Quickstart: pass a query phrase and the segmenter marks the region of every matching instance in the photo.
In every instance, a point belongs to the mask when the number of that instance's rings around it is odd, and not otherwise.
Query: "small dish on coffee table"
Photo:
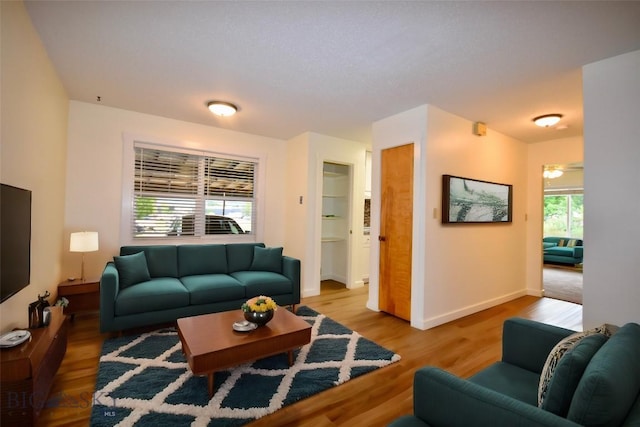
[[[248,332],[256,329],[258,326],[257,324],[244,320],[242,321],[236,322],[233,324],[233,328],[235,331],[242,332]]]

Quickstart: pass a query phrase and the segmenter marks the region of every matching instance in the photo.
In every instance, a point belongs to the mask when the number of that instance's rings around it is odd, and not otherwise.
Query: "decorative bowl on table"
[[[268,323],[273,317],[274,313],[277,309],[277,305],[272,298],[265,296],[257,296],[246,301],[241,308],[244,314],[244,318],[248,321],[256,324],[262,326]]]

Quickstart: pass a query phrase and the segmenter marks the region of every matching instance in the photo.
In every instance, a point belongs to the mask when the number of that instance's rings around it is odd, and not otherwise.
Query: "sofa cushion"
[[[278,273],[282,273],[282,253],[283,249],[282,247],[270,248],[265,248],[258,246],[254,247],[253,259],[250,270],[255,271],[268,271]]]
[[[118,316],[150,312],[189,306],[189,292],[178,279],[172,278],[152,278],[152,279],[121,290],[115,303],[115,314]]]
[[[120,251],[120,255],[127,255],[143,251],[146,257],[150,275],[152,278],[161,277],[178,277],[177,258],[177,247],[174,245],[157,245],[153,246],[123,246]]]
[[[543,243],[552,243],[556,245],[561,247],[572,246],[583,246],[583,241],[584,240],[570,237],[555,237],[549,236],[543,238]]]
[[[640,329],[640,325],[633,323],[628,323],[619,329],[600,349],[593,357],[585,370],[574,395],[567,417],[570,420],[582,425],[619,426],[632,408],[640,391]]]
[[[249,270],[253,260],[254,246],[264,247],[264,243],[237,243],[235,244],[226,244],[227,255],[228,273],[239,271]]]
[[[221,244],[212,244],[208,245],[181,245],[177,247],[179,277],[208,274],[223,274],[227,273],[227,259],[225,246]]]
[[[537,399],[537,395],[536,391],[539,380],[538,374],[505,362],[496,362],[488,367],[469,378],[470,382],[474,383],[532,405],[536,405]]]
[[[277,273],[261,271],[241,271],[230,274],[236,279],[245,286],[245,293],[247,298],[261,295],[272,296],[291,293],[293,288],[292,282],[286,277]]]
[[[193,305],[236,300],[245,299],[245,288],[239,281],[228,275],[224,274],[208,274],[206,275],[189,276],[180,278],[181,281],[190,294],[190,304]]]
[[[540,405],[541,408],[563,417],[566,417],[574,394],[578,384],[589,362],[602,345],[608,340],[608,336],[600,333],[585,336],[571,349],[562,356],[555,369],[547,388],[546,392]]]
[[[547,390],[557,367],[563,356],[577,345],[587,336],[600,333],[610,337],[611,331],[606,324],[599,327],[585,331],[572,334],[558,342],[550,352],[545,362],[540,376],[538,390],[538,406],[542,406]]]
[[[556,246],[545,249],[544,252],[545,254],[561,256],[573,257],[574,255],[574,248],[564,247],[563,247]]]
[[[123,289],[141,282],[150,280],[150,276],[145,255],[142,251],[131,255],[114,256],[114,262],[118,272],[120,289]]]

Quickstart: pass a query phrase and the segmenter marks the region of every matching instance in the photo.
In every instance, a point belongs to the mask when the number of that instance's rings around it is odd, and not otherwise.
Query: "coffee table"
[[[309,343],[311,336],[311,326],[306,321],[281,306],[274,314],[273,319],[266,325],[248,332],[238,332],[232,329],[233,322],[244,320],[242,310],[236,310],[177,319],[177,327],[183,351],[193,375],[207,375],[209,398],[214,394],[214,372],[273,355],[288,352],[289,367],[293,362],[293,350]]]

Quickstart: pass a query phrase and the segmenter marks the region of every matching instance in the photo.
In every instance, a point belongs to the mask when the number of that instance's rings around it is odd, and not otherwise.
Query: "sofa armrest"
[[[300,288],[301,286],[300,279],[301,275],[300,260],[298,259],[286,256],[282,256],[282,274],[286,277],[292,282],[293,286],[292,292],[293,304],[300,304],[301,294]]]
[[[583,258],[583,254],[584,248],[583,246],[576,246],[572,249],[574,249],[574,258]]]
[[[564,338],[574,333],[575,331],[523,318],[510,318],[505,321],[503,326],[502,349],[502,361],[514,365],[532,372],[540,373],[549,354],[555,345]]]
[[[100,326],[102,333],[111,330],[109,327],[115,317],[115,303],[119,290],[119,275],[114,263],[109,261],[106,265],[101,276],[100,283]]]
[[[513,427],[540,426],[577,427],[578,424],[539,408],[462,379],[436,367],[425,367],[416,371],[414,378],[414,412],[415,416],[430,426],[467,427],[472,426]]]

